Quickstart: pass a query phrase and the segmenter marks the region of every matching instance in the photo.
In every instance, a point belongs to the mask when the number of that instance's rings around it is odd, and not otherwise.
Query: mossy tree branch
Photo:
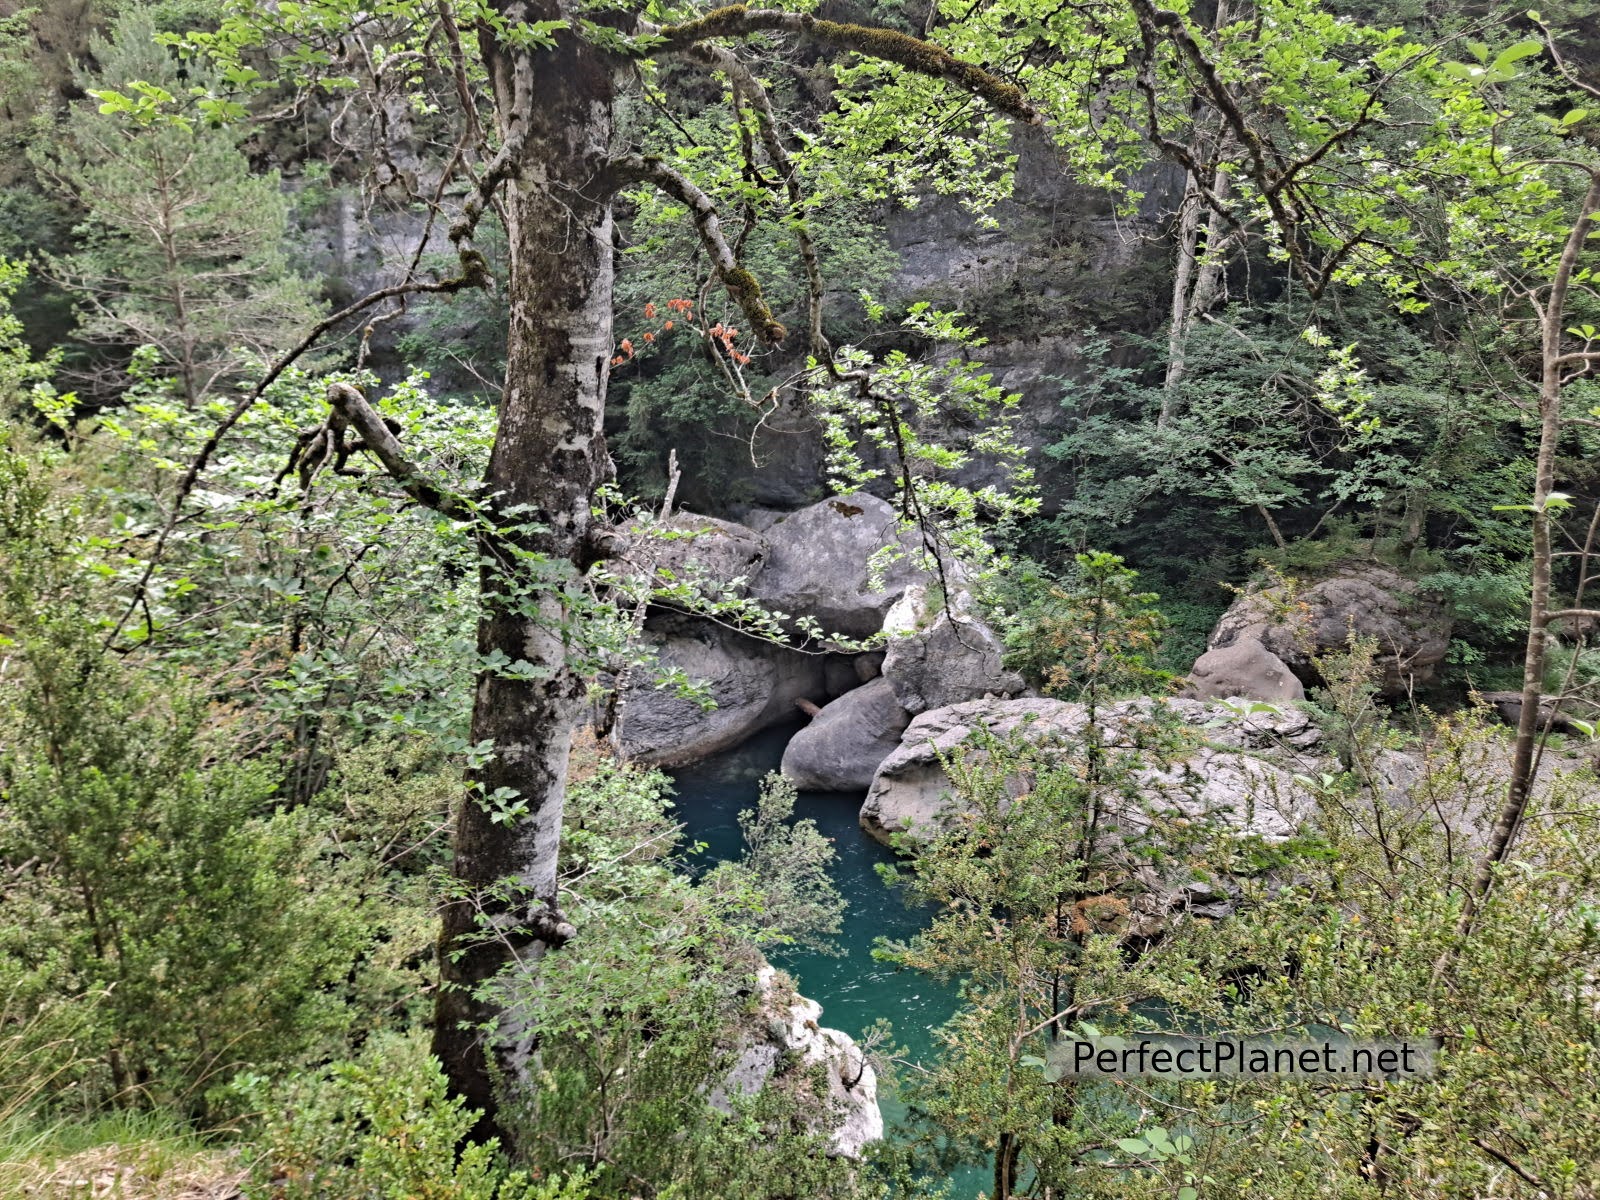
[[[744,62],[728,47],[699,43],[686,55],[693,61],[727,76],[736,97],[742,97],[753,111],[766,157],[785,189],[790,218],[806,274],[808,289],[808,328],[811,352],[821,358],[831,357],[831,348],[824,334],[822,323],[824,288],[820,257],[810,233],[804,192],[797,167],[782,141],[778,120],[767,89]]]
[[[376,456],[390,476],[413,500],[454,520],[472,520],[474,515],[458,498],[429,479],[424,469],[407,457],[395,433],[357,387],[343,382],[334,382],[327,387],[328,404],[357,432],[365,447]]]
[[[608,181],[616,188],[637,182],[647,182],[688,206],[702,243],[711,259],[717,278],[746,316],[758,338],[766,345],[779,345],[787,334],[786,328],[772,313],[753,274],[741,264],[723,232],[716,205],[709,196],[685,175],[654,156],[631,154],[612,160]]]
[[[894,64],[921,75],[941,79],[980,98],[1001,113],[1028,124],[1044,124],[1043,114],[1029,102],[1020,86],[933,43],[888,28],[823,20],[812,15],[731,5],[711,11],[695,21],[644,30],[652,35],[638,50],[641,58],[688,51],[701,43],[721,38],[744,38],[762,32],[792,33],[837,50],[852,52]]]

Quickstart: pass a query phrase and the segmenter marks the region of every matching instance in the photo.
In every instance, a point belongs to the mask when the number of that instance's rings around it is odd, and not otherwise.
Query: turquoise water
[[[864,794],[800,792],[795,817],[812,819],[832,842],[837,856],[830,875],[848,905],[835,945],[844,952],[838,956],[807,952],[773,955],[775,963],[797,978],[802,993],[823,1005],[825,1024],[857,1037],[880,1016],[892,1019],[897,1042],[917,1057],[929,1051],[932,1030],[949,1019],[956,1005],[955,992],[926,976],[872,960],[870,951],[876,937],[904,938],[924,927],[927,910],[909,906],[875,874],[875,864],[893,861],[894,855],[859,829],[858,814]],[[778,768],[784,746],[796,727],[768,729],[723,756],[673,772],[678,816],[685,826],[687,842],[706,842],[706,857],[713,862],[737,856],[741,849],[737,814],[755,805],[760,779]]]
[[[837,857],[830,875],[848,905],[835,945],[844,952],[838,956],[809,952],[771,955],[774,962],[795,977],[802,993],[823,1005],[822,1023],[857,1037],[881,1016],[893,1021],[894,1041],[913,1062],[932,1057],[932,1032],[950,1018],[957,1004],[956,989],[919,974],[873,960],[870,949],[877,937],[905,938],[924,927],[929,910],[910,906],[874,872],[876,864],[893,861],[895,855],[861,831],[857,820],[863,794],[800,792],[795,817],[813,819],[821,832],[832,840]],[[785,744],[799,725],[771,729],[714,759],[674,772],[677,812],[689,842],[705,842],[708,861],[737,857],[741,847],[736,815],[755,805],[761,778],[778,768]],[[973,1196],[988,1176],[982,1168],[952,1175],[956,1196]],[[884,1095],[880,1102],[891,1135],[906,1111],[892,1095]]]

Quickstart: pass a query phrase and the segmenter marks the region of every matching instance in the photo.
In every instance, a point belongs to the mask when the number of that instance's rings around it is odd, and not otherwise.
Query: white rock
[[[764,1013],[748,1034],[748,1041],[732,1069],[709,1095],[707,1101],[721,1112],[732,1112],[730,1096],[750,1096],[769,1084],[781,1057],[789,1057],[794,1064],[786,1070],[802,1070],[820,1066],[826,1074],[826,1098],[832,1110],[830,1152],[840,1157],[859,1158],[866,1145],[883,1137],[883,1119],[877,1100],[876,1075],[853,1040],[841,1031],[820,1026],[822,1008],[815,1001],[791,993],[786,981],[773,966],[765,965],[758,970],[757,987]]]

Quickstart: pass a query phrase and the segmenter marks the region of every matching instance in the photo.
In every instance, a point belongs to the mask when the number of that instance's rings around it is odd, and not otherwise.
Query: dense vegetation
[[[1270,0],[698,7],[694,3],[526,0],[79,0],[0,9],[0,1192],[51,1195],[101,1153],[154,1196],[196,1177],[220,1196],[493,1200],[936,1195],[975,1163],[991,1197],[1600,1197],[1599,770],[1591,748],[1600,696],[1593,585],[1600,516],[1594,220],[1600,213],[1600,97],[1590,12]],[[860,1158],[835,1154],[840,1105],[825,1071],[791,1053],[757,1089],[726,1082],[788,991],[767,960],[830,944],[844,906],[828,876],[835,853],[775,776],[741,819],[743,855],[709,868],[682,839],[666,774],[621,760],[593,721],[637,678],[704,697],[641,636],[650,604],[703,613],[756,639],[859,652],[877,644],[768,611],[722,581],[631,577],[620,549],[674,504],[724,517],[861,490],[890,498],[941,601],[968,587],[1030,686],[1081,706],[1082,726],[1050,743],[991,735],[947,763],[962,815],[887,872],[883,904],[926,903],[927,929],[877,956],[962,989],[932,1058],[906,1059],[891,1028],[848,1032],[909,1115]],[[1306,701],[1333,768],[1302,778],[1316,813],[1289,839],[1119,814],[1207,735],[1125,699],[1174,693],[1236,588],[1264,576],[1285,593],[1346,562],[1382,562],[1449,609],[1454,631],[1444,668],[1422,692],[1382,699],[1365,641],[1320,654]],[[1044,1069],[1061,1040],[1172,1027],[1261,1033],[1310,1027],[1437,1047],[1437,1074],[1394,1084],[1255,1079],[1079,1081]],[[894,223],[916,207],[1024,249],[1010,275],[918,281],[900,269]],[[1004,232],[1029,171],[1140,243],[1118,259],[1078,226]],[[1230,883],[1227,918],[1141,924],[1139,898],[1155,876]],[[982,366],[986,348],[1065,347],[1066,367],[1014,395]],[[1516,692],[1515,730],[1497,726],[1475,692]]]

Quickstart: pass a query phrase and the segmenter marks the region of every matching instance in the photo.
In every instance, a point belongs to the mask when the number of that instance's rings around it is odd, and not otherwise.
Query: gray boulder
[[[1421,594],[1414,582],[1379,564],[1357,563],[1345,565],[1292,596],[1280,585],[1242,594],[1219,621],[1208,642],[1208,651],[1225,649],[1241,643],[1255,642],[1282,661],[1304,684],[1317,681],[1312,657],[1345,648],[1351,635],[1375,641],[1381,691],[1390,697],[1406,696],[1414,686],[1429,682],[1448,651],[1452,621],[1443,605]]]
[[[1540,698],[1538,728],[1565,734],[1586,734],[1585,730],[1574,724],[1575,719],[1591,726],[1600,721],[1600,705],[1574,697],[1561,700],[1548,696]],[[1481,693],[1480,699],[1506,724],[1514,727],[1520,724],[1523,708],[1523,694],[1517,690]]]
[[[1250,713],[1223,703],[1145,698],[1118,702],[1102,709],[1102,725],[1113,746],[1122,738],[1132,743],[1141,728],[1161,715],[1201,731],[1192,749],[1167,766],[1139,771],[1139,802],[1115,814],[1118,824],[1131,830],[1149,822],[1152,813],[1176,814],[1191,822],[1217,821],[1270,841],[1291,837],[1309,810],[1312,798],[1292,777],[1315,766],[1311,751],[1320,737],[1307,716],[1296,710]],[[1017,734],[1038,745],[1079,746],[1088,721],[1085,705],[1046,698],[975,701],[932,710],[916,716],[903,734],[900,747],[880,765],[859,815],[863,829],[882,842],[904,833],[914,841],[936,835],[956,802],[942,763],[981,728],[1002,737]],[[1008,787],[1020,794],[1024,781],[1008,781]]]
[[[752,594],[770,608],[796,616],[812,616],[828,632],[857,637],[872,635],[882,628],[884,617],[908,584],[922,575],[914,561],[918,542],[899,528],[896,515],[889,503],[865,493],[831,498],[789,515],[769,526],[763,535],[771,548],[765,566],[755,581]],[[898,546],[904,554],[883,571],[882,590],[872,590],[869,579],[871,560],[884,547]]]
[[[631,521],[623,526],[624,548],[613,563],[622,572],[664,583],[686,580],[702,580],[717,586],[742,579],[745,583],[734,590],[743,595],[764,565],[769,550],[766,540],[752,529],[736,523],[686,512],[672,514],[666,521]]]
[[[706,685],[717,707],[709,710],[667,688],[657,688],[644,671],[622,697],[611,739],[621,755],[630,760],[658,766],[680,766],[725,750],[766,727],[794,718],[796,699],[818,701],[825,697],[822,659],[746,638],[705,622],[683,621],[653,634],[661,667],[678,669]]]
[[[901,707],[913,714],[989,696],[1013,696],[1022,693],[1027,685],[1020,675],[1002,667],[1003,644],[995,633],[974,617],[948,611],[941,612],[929,625],[890,639],[882,669]]]
[[[788,743],[781,764],[781,774],[801,789],[821,791],[864,791],[871,783],[879,765],[899,746],[900,736],[911,718],[897,701],[890,680],[881,676],[827,704],[808,726],[797,733]]]
[[[860,678],[852,656],[830,654],[824,657],[824,676],[828,700],[834,700],[858,688],[864,681]]]
[[[1304,685],[1283,660],[1254,638],[1242,638],[1229,645],[1206,651],[1195,663],[1189,674],[1189,691],[1194,697],[1202,699],[1236,697],[1275,702],[1301,700],[1305,695]]]

